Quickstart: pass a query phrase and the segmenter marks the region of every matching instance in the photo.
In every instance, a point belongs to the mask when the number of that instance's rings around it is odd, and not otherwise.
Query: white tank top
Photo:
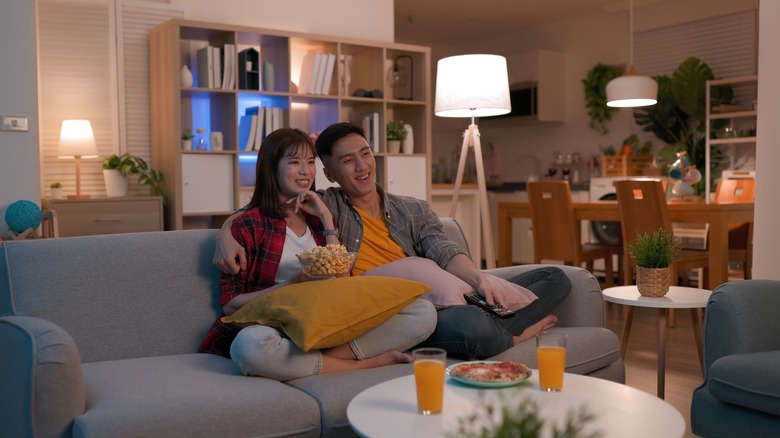
[[[301,273],[301,266],[296,256],[306,249],[315,248],[317,244],[308,225],[305,232],[302,236],[297,236],[290,228],[286,228],[286,236],[285,243],[275,281],[277,284],[291,280]]]

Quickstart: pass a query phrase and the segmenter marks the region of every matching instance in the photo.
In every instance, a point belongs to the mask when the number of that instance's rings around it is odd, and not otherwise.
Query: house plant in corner
[[[396,154],[400,152],[401,142],[406,138],[407,132],[403,121],[392,121],[387,124],[387,151],[392,154]]]
[[[107,193],[108,197],[126,196],[128,187],[127,176],[132,174],[138,176],[138,184],[148,185],[152,188],[154,195],[163,197],[163,203],[167,205],[167,197],[163,189],[161,184],[164,178],[162,173],[150,167],[146,161],[141,158],[126,153],[120,156],[113,154],[105,159],[102,166]]]
[[[63,197],[63,191],[62,184],[59,182],[53,182],[50,184],[51,194],[53,199],[62,199]]]
[[[636,240],[629,247],[629,253],[636,263],[637,267],[637,287],[640,295],[650,297],[660,297],[666,295],[670,287],[671,275],[671,266],[679,257],[681,250],[680,244],[672,234],[664,229],[660,229],[652,233],[637,233]]]

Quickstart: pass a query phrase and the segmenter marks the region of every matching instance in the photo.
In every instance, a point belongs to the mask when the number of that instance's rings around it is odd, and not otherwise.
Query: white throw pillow
[[[434,261],[426,258],[418,257],[406,257],[387,264],[379,266],[364,273],[363,276],[382,276],[400,278],[424,283],[431,287],[431,291],[420,297],[432,302],[437,309],[466,304],[463,294],[474,292],[474,288],[456,276],[443,269]],[[534,293],[525,288],[490,274],[483,274],[491,283],[495,290],[503,290],[510,310],[517,311],[528,305],[538,298]]]

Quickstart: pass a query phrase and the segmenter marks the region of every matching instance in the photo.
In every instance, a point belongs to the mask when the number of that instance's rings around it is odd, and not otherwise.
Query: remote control
[[[501,318],[508,318],[514,316],[514,311],[506,308],[497,303],[492,306],[488,304],[482,296],[477,293],[471,293],[469,294],[464,294],[464,298],[466,299],[467,303],[471,304],[476,305]]]

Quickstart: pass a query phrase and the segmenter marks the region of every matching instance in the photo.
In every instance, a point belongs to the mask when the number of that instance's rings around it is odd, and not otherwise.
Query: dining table
[[[729,224],[744,223],[752,223],[754,219],[754,203],[732,203],[726,204],[689,201],[667,202],[670,221],[674,223],[704,223],[709,225],[708,250],[709,248],[708,288],[712,290],[719,285],[728,281],[728,269],[729,255],[728,240]],[[512,262],[512,220],[516,218],[531,218],[531,207],[529,202],[500,202],[498,206],[498,267],[510,266]],[[573,202],[574,218],[579,221],[609,221],[620,222],[620,213],[618,201]]]

